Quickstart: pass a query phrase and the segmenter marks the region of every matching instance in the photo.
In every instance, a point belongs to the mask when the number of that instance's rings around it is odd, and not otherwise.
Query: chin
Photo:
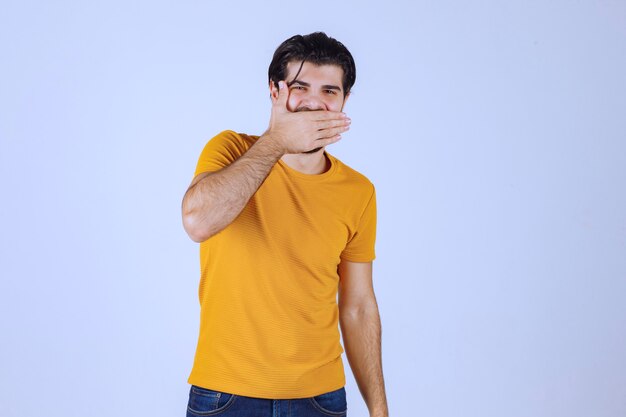
[[[319,147],[312,150],[303,152],[301,153],[305,154],[313,154],[321,150],[322,148],[323,147]]]

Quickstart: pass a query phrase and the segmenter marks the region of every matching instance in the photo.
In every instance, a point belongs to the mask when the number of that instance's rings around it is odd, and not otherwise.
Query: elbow
[[[202,243],[216,233],[214,222],[215,218],[213,214],[213,208],[207,198],[200,198],[196,192],[192,191],[197,183],[208,176],[208,174],[199,174],[183,197],[181,207],[182,217],[182,221],[184,229],[190,238],[197,243]]]
[[[364,316],[364,311],[357,309],[353,309],[339,308],[339,317],[341,322],[358,322],[362,320]]]
[[[184,229],[188,235],[193,241],[197,243],[201,243],[207,240],[213,235],[203,223],[197,214],[192,211],[187,212],[183,210],[182,218],[183,224]]]
[[[340,303],[338,306],[340,319],[347,321],[354,321],[358,322],[372,316],[378,316],[379,312],[377,306],[375,302],[365,302],[363,303],[358,303],[354,305],[348,305]]]

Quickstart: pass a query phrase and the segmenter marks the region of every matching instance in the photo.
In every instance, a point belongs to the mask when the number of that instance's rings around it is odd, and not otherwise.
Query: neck
[[[330,162],[324,153],[324,148],[313,154],[286,154],[281,157],[281,160],[291,168],[302,173],[314,175],[326,172],[330,167]]]

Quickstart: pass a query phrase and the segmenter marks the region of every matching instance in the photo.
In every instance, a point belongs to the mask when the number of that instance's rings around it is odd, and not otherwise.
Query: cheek
[[[287,109],[292,112],[297,108],[300,102],[300,101],[294,94],[290,94],[287,101]]]
[[[337,99],[335,100],[331,100],[327,101],[327,106],[330,111],[337,111],[337,112],[341,111],[343,102],[341,99]]]

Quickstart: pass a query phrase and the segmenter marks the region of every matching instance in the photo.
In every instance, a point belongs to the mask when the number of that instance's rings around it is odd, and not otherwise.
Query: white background
[[[266,129],[271,108],[267,88],[267,68],[275,48],[288,36],[322,30],[346,44],[357,62],[357,83],[345,110],[352,119],[352,129],[327,150],[367,176],[376,184],[379,213],[375,287],[383,324],[383,362],[391,416],[617,417],[626,415],[626,3],[622,1],[461,1],[369,2],[43,1],[3,1],[0,16],[0,413],[3,417],[56,416],[184,416],[198,328],[198,247],[184,234],[179,207],[203,145],[225,128],[257,135]],[[368,416],[365,406],[347,366],[349,416]]]

